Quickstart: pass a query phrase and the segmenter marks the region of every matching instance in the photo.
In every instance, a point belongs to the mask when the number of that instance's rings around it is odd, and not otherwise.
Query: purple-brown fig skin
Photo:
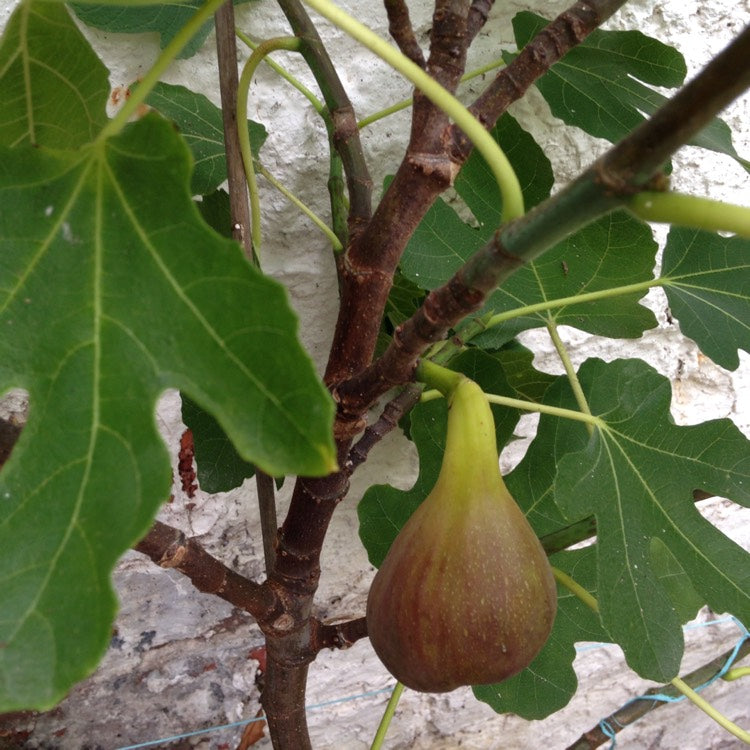
[[[460,686],[498,683],[525,669],[545,644],[553,624],[557,605],[556,586],[545,552],[525,518],[498,475],[499,485],[489,476],[471,488],[472,498],[443,496],[447,489],[460,495],[467,487],[447,487],[439,482],[400,531],[373,581],[367,604],[368,633],[375,650],[387,669],[406,686],[422,692],[447,692]]]

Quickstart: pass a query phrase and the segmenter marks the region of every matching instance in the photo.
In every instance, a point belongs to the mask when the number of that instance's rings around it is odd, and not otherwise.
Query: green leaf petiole
[[[486,395],[487,400],[491,403],[509,408],[548,415],[582,422],[590,426],[605,429],[607,424],[598,417],[586,413],[554,406],[522,400],[490,393]],[[420,398],[420,402],[427,402],[444,396],[440,389],[434,388],[423,393]]]
[[[633,196],[626,205],[633,214],[642,219],[650,222],[674,224],[712,231],[723,231],[730,232],[746,237],[750,237],[750,207],[735,205],[702,197],[670,192],[660,192],[644,191]]]
[[[379,725],[371,746],[371,750],[380,750],[384,739],[396,710],[397,705],[404,690],[404,686],[401,682],[397,682],[387,704],[386,709]]]

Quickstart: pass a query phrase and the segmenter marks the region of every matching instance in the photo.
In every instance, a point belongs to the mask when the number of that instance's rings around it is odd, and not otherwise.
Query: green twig
[[[327,0],[304,0],[308,5],[369,49],[403,75],[432,102],[456,123],[484,157],[498,184],[503,200],[503,223],[524,215],[523,198],[519,182],[506,156],[492,137],[468,109],[423,70],[399,51],[351,16]]]
[[[650,279],[650,280],[572,296],[553,299],[517,308],[492,315],[474,335],[488,328],[499,325],[510,320],[571,305],[576,305],[629,294],[644,293],[653,287],[662,285],[668,279]],[[466,336],[466,341],[470,337]]]
[[[726,681],[733,681],[745,677],[750,676],[750,667],[739,667],[728,670],[724,675],[722,679]]]
[[[139,83],[138,87],[134,90],[117,113],[99,133],[98,140],[103,141],[119,133],[144,102],[164,73],[181,51],[222,4],[226,0],[208,0],[177,33],[164,48],[152,66]]]
[[[343,247],[339,239],[326,223],[295,195],[283,185],[261,164],[256,159],[255,164],[255,169],[260,174],[277,190],[299,209],[303,213],[323,232],[330,241],[335,251],[341,251]]]
[[[463,374],[437,364],[427,359],[421,359],[418,365],[415,374],[415,379],[426,384],[432,388],[437,390],[443,396],[448,397],[454,390],[460,381],[467,377]]]
[[[485,393],[487,400],[491,403],[509,408],[548,415],[582,422],[590,426],[602,429],[606,428],[606,423],[602,419],[591,414],[549,405],[493,394]],[[440,398],[444,395],[438,388],[421,393],[420,402],[426,402]],[[417,380],[427,380],[423,377],[420,377],[418,369]]]
[[[310,103],[318,114],[325,118],[328,116],[327,109],[321,100],[308,88],[300,81],[282,66],[277,63],[268,57],[264,57],[263,62],[302,94]],[[237,30],[236,35],[244,44],[254,51],[261,45],[253,40],[244,32]]]
[[[396,710],[397,705],[404,690],[404,684],[397,682],[389,700],[375,736],[371,745],[371,750],[380,750],[384,739]]]
[[[271,52],[279,50],[296,51],[300,46],[300,39],[286,36],[267,40],[257,46],[244,65],[240,78],[237,94],[237,116],[238,134],[248,188],[251,211],[251,230],[252,244],[255,254],[259,256],[261,241],[260,204],[249,132],[247,125],[249,89],[251,81],[255,71],[262,60]]]
[[[574,367],[566,347],[559,334],[558,327],[554,320],[550,319],[547,323],[547,329],[555,348],[562,363],[575,398],[580,410],[586,414],[591,415],[591,411]],[[590,424],[587,425],[590,435],[593,431],[593,426]]]
[[[750,238],[750,207],[735,205],[702,197],[670,192],[657,192],[645,191],[635,195],[627,204],[630,211],[643,220],[659,223],[666,223],[698,228],[710,231],[726,231]]]
[[[750,745],[750,732],[744,730],[733,722],[720,712],[710,703],[703,698],[680,678],[676,677],[670,682],[675,688],[723,728],[736,737],[745,743]]]
[[[413,100],[411,97],[397,102],[358,121],[357,125],[360,130],[379,120],[408,108],[413,105]],[[504,65],[506,63],[501,58],[492,61],[480,67],[468,72],[461,77],[461,82],[465,82]]]
[[[556,567],[552,566],[552,572],[557,582],[572,593],[583,603],[595,613],[599,613],[599,607],[597,599],[593,596],[582,586],[567,574]]]

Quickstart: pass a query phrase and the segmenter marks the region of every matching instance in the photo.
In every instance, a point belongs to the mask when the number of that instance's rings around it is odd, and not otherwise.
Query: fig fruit
[[[547,640],[556,614],[556,585],[545,552],[524,515],[507,490],[500,474],[493,418],[487,398],[478,385],[464,376],[458,376],[458,384],[450,389],[446,449],[436,485],[397,535],[371,586],[367,606],[368,633],[374,649],[388,670],[407,687],[424,692],[446,692],[463,685],[498,683],[527,667]]]

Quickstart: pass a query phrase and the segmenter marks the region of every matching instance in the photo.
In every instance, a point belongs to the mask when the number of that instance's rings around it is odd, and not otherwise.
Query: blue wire
[[[216,732],[245,726],[258,721],[265,721],[264,716],[217,726],[132,745],[122,746],[115,750],[136,750],[198,735]],[[694,623],[683,627],[687,629],[702,627],[730,622],[734,622],[743,634],[720,671],[704,684],[696,688],[696,692],[702,690],[724,675],[731,667],[742,644],[750,638],[750,633],[744,625],[733,616],[723,618],[703,623]],[[334,699],[305,707],[306,712],[334,705],[392,692],[394,688],[390,687],[341,698]],[[608,750],[613,750],[616,746],[616,731],[606,719],[602,719],[599,724],[600,728],[604,735],[612,741]],[[639,700],[652,700],[666,702],[677,702],[685,699],[685,696],[674,697],[661,694],[638,696],[627,703]],[[596,644],[576,648],[577,652],[612,645],[605,643]]]
[[[161,744],[202,734],[211,733],[244,726],[261,721],[265,721],[265,717],[258,717],[221,725],[145,742],[133,745],[121,746],[115,750],[136,750],[143,748]],[[331,700],[316,704],[309,705],[305,707],[306,712],[338,704],[360,699],[393,692],[393,687],[388,687],[351,696]]]
[[[722,668],[704,683],[694,688],[695,692],[700,692],[717,680],[724,676],[736,659],[739,650],[745,641],[750,640],[750,632],[734,615],[722,619],[704,623],[697,623],[685,626],[685,629],[732,622],[741,630],[741,637],[726,660]],[[655,702],[672,703],[680,702],[686,699],[686,695],[672,696],[661,693],[638,696],[625,703],[623,707],[640,700],[651,700]],[[613,750],[616,746],[616,734],[606,719],[602,719],[599,724],[602,733],[612,741],[608,750]]]

